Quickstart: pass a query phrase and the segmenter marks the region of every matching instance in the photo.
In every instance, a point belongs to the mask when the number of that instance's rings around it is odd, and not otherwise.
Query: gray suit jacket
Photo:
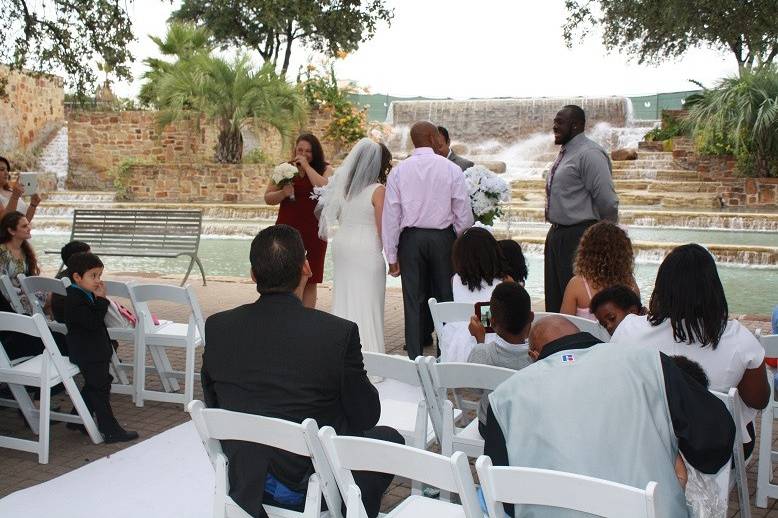
[[[475,166],[474,162],[473,162],[458,155],[451,150],[448,159],[456,164],[464,171],[469,168]]]

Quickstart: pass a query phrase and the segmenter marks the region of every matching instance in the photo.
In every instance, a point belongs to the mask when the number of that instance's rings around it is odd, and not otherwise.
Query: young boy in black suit
[[[105,286],[101,279],[103,264],[97,255],[87,252],[73,254],[67,264],[70,278],[73,283],[67,290],[64,307],[65,323],[68,329],[67,340],[70,360],[78,366],[84,378],[84,383],[81,392],[86,405],[95,416],[99,430],[103,435],[106,443],[125,442],[138,438],[137,432],[124,430],[115,418],[110,403],[110,390],[113,379],[109,372],[109,366],[113,350],[104,320],[109,303],[105,296]]]

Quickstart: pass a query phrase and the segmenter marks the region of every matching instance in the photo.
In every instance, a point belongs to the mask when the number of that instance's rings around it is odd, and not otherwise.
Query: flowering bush
[[[502,210],[499,202],[507,202],[510,198],[510,188],[507,182],[485,167],[476,165],[464,171],[474,217],[477,221],[490,226],[494,225],[494,219],[502,215]]]

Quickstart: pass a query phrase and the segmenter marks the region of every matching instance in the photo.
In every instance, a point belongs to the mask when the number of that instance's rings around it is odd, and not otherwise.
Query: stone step
[[[695,171],[676,169],[663,169],[623,170],[613,170],[613,179],[635,180],[646,179],[668,181],[700,181],[700,175]]]
[[[640,207],[685,208],[714,209],[722,207],[717,193],[660,192],[651,192],[643,190],[628,190],[618,192],[620,205]],[[518,192],[513,195],[508,205],[522,207],[541,207],[545,205],[545,193],[540,190],[529,190],[531,191]]]
[[[673,211],[626,207],[622,205],[619,211],[619,220],[623,224],[647,227],[729,230],[778,232],[778,213],[727,212],[718,210],[714,211],[698,211],[683,210]],[[509,221],[513,225],[524,223],[544,223],[544,207],[523,207],[519,205],[506,205],[502,221]]]
[[[712,193],[717,193],[721,191],[722,182],[682,181],[638,179],[615,179],[614,182],[617,192],[626,191],[669,192]],[[530,191],[545,191],[545,180],[540,180],[533,179],[529,180],[516,180],[511,183],[511,189],[513,193],[520,193]]]
[[[77,191],[59,190],[47,193],[47,202],[52,203],[66,202],[101,203],[107,203],[115,201],[115,192],[93,191]]]

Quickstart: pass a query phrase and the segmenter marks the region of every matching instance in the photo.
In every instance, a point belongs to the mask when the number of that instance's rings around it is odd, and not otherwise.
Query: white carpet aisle
[[[4,518],[136,518],[140,517],[149,518],[207,518],[212,515],[213,471],[193,424],[189,422],[166,431],[108,457],[103,458],[57,478],[33,487],[16,492],[0,500],[0,516]]]
[[[14,493],[0,500],[0,517],[5,518],[144,518],[209,518],[212,514],[214,474],[193,423],[187,422],[105,458],[96,461],[52,480]],[[409,406],[409,426],[413,426],[416,405],[421,397],[420,389],[392,380],[386,380],[375,384],[386,407],[403,403]]]

